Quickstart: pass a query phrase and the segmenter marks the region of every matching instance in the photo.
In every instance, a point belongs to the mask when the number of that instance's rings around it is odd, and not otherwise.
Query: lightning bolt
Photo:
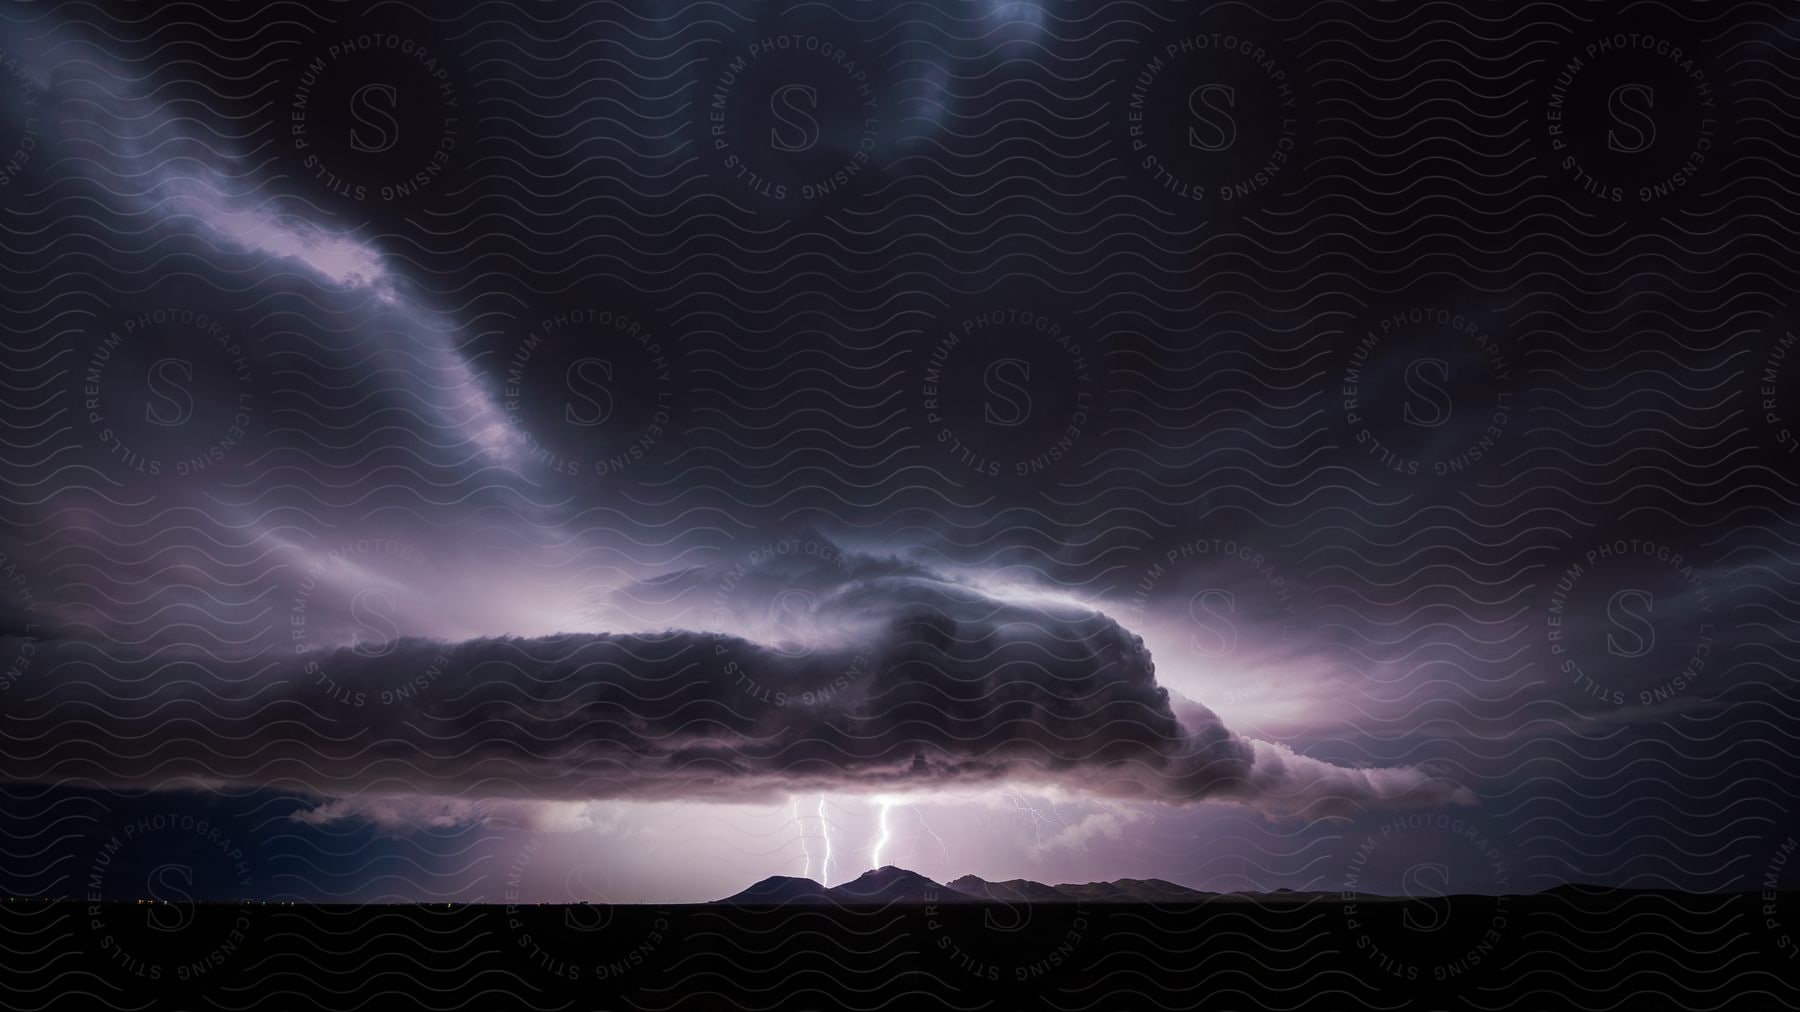
[[[793,817],[792,821],[797,830],[803,855],[803,877],[811,878],[811,857],[806,835],[798,806],[798,796],[792,798],[793,808]]]
[[[947,845],[939,835],[928,824],[916,804],[910,806],[918,820],[921,827],[939,844],[941,852],[947,860],[949,856]]]
[[[1043,827],[1051,824],[1051,820],[1041,812],[1022,795],[1017,795],[1001,792],[998,796],[1011,802],[1018,813],[1031,819],[1035,838],[1041,841]],[[1066,829],[1068,825],[1059,813],[1055,813],[1057,822]],[[1055,812],[1054,804],[1051,803],[1052,812]]]
[[[829,820],[826,815],[825,796],[821,793],[819,797],[817,813],[825,843],[825,851],[821,864],[821,874],[820,879],[821,885],[829,887],[829,867],[832,856],[832,849]]]
[[[872,866],[876,869],[882,868],[881,857],[881,851],[889,841],[888,813],[893,804],[891,800],[878,800],[879,809],[878,828],[879,836],[872,846],[871,851]]]

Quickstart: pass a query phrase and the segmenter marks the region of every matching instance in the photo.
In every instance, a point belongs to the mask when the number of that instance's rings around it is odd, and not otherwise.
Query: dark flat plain
[[[1800,966],[1789,926],[1800,896],[1559,890],[1534,895],[1403,900],[1329,893],[1218,897],[1187,905],[929,902],[846,907],[453,905],[284,906],[220,903],[154,907],[124,903],[17,901],[0,905],[10,1007],[40,1007],[58,992],[91,992],[96,1007],[243,1009],[311,1008],[566,1009],[1338,1009],[1752,1009],[1800,1007]]]

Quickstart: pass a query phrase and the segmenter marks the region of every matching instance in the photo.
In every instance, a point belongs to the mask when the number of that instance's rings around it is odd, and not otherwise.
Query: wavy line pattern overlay
[[[1800,1007],[1800,680],[1800,11],[1778,2],[1210,0],[274,0],[19,0],[0,21],[0,986],[8,1008],[752,1008],[1767,1009]]]

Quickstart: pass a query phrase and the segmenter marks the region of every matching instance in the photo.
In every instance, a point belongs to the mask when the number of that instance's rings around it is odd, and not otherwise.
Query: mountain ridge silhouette
[[[734,905],[941,903],[1115,903],[1119,904],[1184,903],[1238,899],[1304,900],[1337,894],[1280,890],[1265,893],[1247,892],[1222,893],[1201,891],[1161,879],[1123,878],[1107,882],[1047,884],[1023,878],[992,882],[971,874],[941,883],[899,866],[887,865],[867,871],[850,881],[829,888],[811,878],[772,875],[733,895],[711,902]]]

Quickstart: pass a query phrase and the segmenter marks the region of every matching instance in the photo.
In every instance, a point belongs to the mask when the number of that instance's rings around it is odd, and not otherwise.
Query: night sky
[[[1800,647],[1800,304],[1800,23],[1779,5],[942,2],[731,3],[11,4],[0,18],[0,196],[5,375],[0,391],[0,889],[11,895],[128,898],[174,889],[206,899],[709,901],[774,873],[841,883],[874,866],[1058,882],[1156,876],[1204,890],[1368,890],[1520,893],[1572,882],[1697,890],[1757,889],[1791,844]]]

